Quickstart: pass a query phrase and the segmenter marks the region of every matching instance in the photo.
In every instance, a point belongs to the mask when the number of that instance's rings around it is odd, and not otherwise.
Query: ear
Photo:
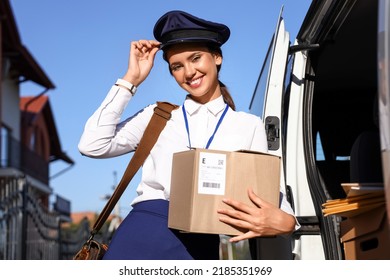
[[[222,64],[222,60],[223,60],[221,55],[217,53],[215,53],[214,56],[215,62],[217,66],[221,65]]]

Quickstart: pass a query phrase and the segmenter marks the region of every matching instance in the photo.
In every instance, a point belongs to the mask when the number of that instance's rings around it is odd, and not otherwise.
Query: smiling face
[[[217,53],[211,53],[207,47],[199,44],[178,44],[166,50],[166,58],[169,64],[170,71],[179,85],[191,95],[192,99],[203,104],[208,102],[220,96],[221,92],[218,79],[218,73],[217,66],[221,65],[222,61],[222,56]]]

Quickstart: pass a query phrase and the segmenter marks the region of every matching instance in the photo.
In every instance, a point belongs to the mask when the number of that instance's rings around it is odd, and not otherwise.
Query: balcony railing
[[[10,167],[15,168],[25,173],[46,184],[48,184],[49,178],[49,163],[43,158],[25,146],[20,142],[12,137],[2,138],[2,144],[1,167]]]

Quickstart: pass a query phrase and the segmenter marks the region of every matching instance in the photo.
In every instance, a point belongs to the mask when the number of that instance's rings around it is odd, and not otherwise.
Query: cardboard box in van
[[[383,204],[382,206],[377,208],[349,218],[341,222],[340,226],[341,232],[341,240],[344,246],[345,259],[350,260],[369,260],[390,259],[390,235],[386,212],[386,206]]]
[[[250,200],[247,194],[247,189],[251,187],[257,195],[277,206],[279,205],[280,182],[280,157],[268,154],[245,151],[232,152],[203,149],[196,149],[183,152],[175,153],[173,157],[172,175],[168,227],[190,232],[235,235],[241,234],[240,231],[219,221],[217,209],[229,207],[222,202],[222,198],[226,197],[241,201],[249,205],[255,205]]]

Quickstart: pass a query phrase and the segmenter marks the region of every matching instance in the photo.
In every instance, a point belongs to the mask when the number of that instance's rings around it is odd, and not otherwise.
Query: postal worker
[[[171,116],[142,167],[142,177],[137,188],[137,195],[131,204],[133,208],[114,233],[104,259],[136,259],[140,260],[153,259],[195,259],[202,260],[219,259],[220,235],[210,234],[184,233],[167,227],[167,222],[170,190],[172,159],[174,153],[188,150],[192,148],[201,148],[230,151],[249,150],[267,152],[267,144],[264,124],[259,117],[248,113],[235,111],[235,105],[227,87],[218,79],[223,60],[221,46],[229,39],[230,31],[226,25],[205,20],[182,11],[172,11],[163,15],[156,23],[154,29],[155,40],[138,40],[131,43],[128,68],[124,76],[116,81],[99,107],[87,121],[79,143],[79,150],[83,155],[94,158],[104,158],[113,157],[133,152],[136,148],[152,115],[156,104],[149,105],[133,116],[121,120],[123,111],[138,89],[148,76],[153,66],[156,54],[161,50],[168,65],[169,71],[185,94],[180,108],[173,111]],[[258,237],[291,233],[298,226],[293,212],[282,191],[280,207],[276,207],[264,200],[249,189],[248,194],[254,205],[249,205],[227,198],[223,201],[232,208],[219,211],[220,221],[241,228],[244,233],[231,238],[232,242]],[[236,186],[245,189],[251,186]],[[143,94],[140,89],[137,94]]]

